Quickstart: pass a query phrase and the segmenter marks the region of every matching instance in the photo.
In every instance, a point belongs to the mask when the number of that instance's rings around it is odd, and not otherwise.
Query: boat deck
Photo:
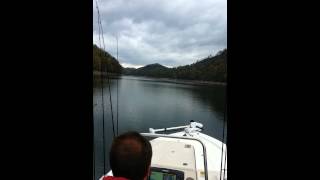
[[[195,152],[193,146],[188,143],[168,141],[167,142],[165,138],[158,138],[151,141],[150,140],[152,147],[154,156],[152,158],[151,166],[154,167],[172,169],[182,171],[184,172],[185,178],[190,177],[197,180]]]
[[[205,180],[204,169],[203,146],[197,141],[184,139],[159,137],[151,141],[153,147],[154,155],[152,160],[155,164],[155,166],[163,162],[165,164],[166,160],[164,158],[161,162],[160,158],[168,157],[172,158],[170,160],[171,164],[168,164],[167,169],[169,166],[174,169],[172,166],[176,165],[176,169],[182,168],[180,164],[184,162],[184,161],[189,162],[192,160],[195,162],[190,164],[189,168],[193,167],[195,167],[197,173],[194,179],[201,180]],[[205,144],[207,153],[208,180],[220,180],[221,161],[222,145],[221,141],[206,135],[198,132],[193,134],[193,137],[201,140]],[[222,167],[225,167],[227,170],[227,163],[225,166],[224,164],[226,149],[225,143],[223,144],[224,148],[223,155]],[[190,151],[188,156],[186,150],[183,145],[191,145],[193,153]],[[169,135],[176,136],[183,136],[184,132],[177,132]],[[163,146],[159,146],[160,142],[163,143]],[[182,145],[172,145],[178,143]],[[227,179],[226,172],[224,178]],[[173,162],[177,161],[177,165]],[[152,142],[157,140],[157,143]],[[175,150],[175,153],[170,152]],[[188,176],[185,176],[185,180]],[[195,166],[192,165],[195,164]]]

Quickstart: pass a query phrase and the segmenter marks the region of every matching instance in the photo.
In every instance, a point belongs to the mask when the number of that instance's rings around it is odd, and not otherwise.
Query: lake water
[[[118,120],[119,134],[131,130],[142,132],[148,132],[148,128],[160,128],[184,125],[189,123],[190,120],[198,121],[204,124],[204,128],[203,132],[217,139],[222,140],[223,134],[223,127],[225,100],[226,87],[222,85],[191,85],[166,82],[161,79],[132,76],[121,76],[117,78],[110,79],[110,86],[115,126],[117,117],[117,90],[118,92]],[[94,76],[93,96],[94,128],[94,165],[95,179],[99,179],[103,174],[104,161],[103,160],[103,138],[102,103],[102,88],[99,76]],[[106,79],[103,86],[104,108],[105,142],[105,153],[106,159],[105,163],[106,173],[110,170],[108,154],[113,136],[111,114],[109,96],[108,82]]]

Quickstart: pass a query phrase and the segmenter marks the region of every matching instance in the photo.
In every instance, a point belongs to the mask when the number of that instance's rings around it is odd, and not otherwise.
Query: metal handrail
[[[177,136],[161,134],[147,133],[139,133],[143,136],[156,137],[176,138],[190,140],[194,140],[200,142],[201,146],[202,144],[203,150],[204,163],[205,175],[205,180],[208,180],[208,176],[207,161],[207,157],[206,148],[204,144],[200,139],[191,137]]]

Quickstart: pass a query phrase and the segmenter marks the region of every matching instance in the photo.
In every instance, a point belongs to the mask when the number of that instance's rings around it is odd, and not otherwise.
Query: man
[[[136,132],[127,132],[115,138],[113,141],[110,152],[110,164],[113,176],[104,176],[102,180],[147,180],[150,173],[150,169],[152,154],[152,148],[150,142],[138,133]]]

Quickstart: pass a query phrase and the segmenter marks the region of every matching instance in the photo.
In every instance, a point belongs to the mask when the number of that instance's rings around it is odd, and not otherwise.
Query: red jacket
[[[128,179],[121,177],[105,176],[104,175],[103,180],[128,180]]]

